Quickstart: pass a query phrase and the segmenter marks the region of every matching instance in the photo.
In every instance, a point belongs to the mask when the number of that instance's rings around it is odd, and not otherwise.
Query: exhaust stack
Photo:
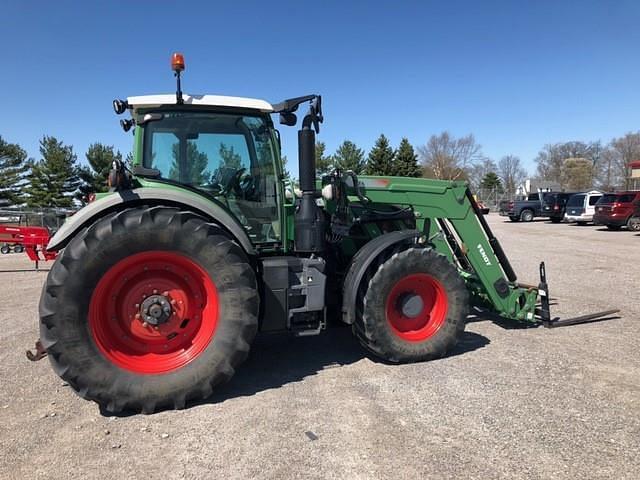
[[[302,197],[296,208],[295,217],[295,234],[294,243],[296,252],[305,253],[322,253],[325,248],[325,222],[323,213],[316,203],[318,195],[316,188],[315,141],[315,135],[319,128],[319,124],[322,120],[320,108],[320,96],[312,104],[309,112],[304,118],[302,128],[298,131],[299,163],[300,186],[302,193]]]

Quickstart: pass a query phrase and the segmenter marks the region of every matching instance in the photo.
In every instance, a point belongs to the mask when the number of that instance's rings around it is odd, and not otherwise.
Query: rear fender
[[[416,230],[404,230],[387,233],[377,237],[370,241],[361,248],[352,259],[349,269],[344,281],[342,309],[342,321],[348,324],[354,324],[356,315],[356,303],[358,290],[367,270],[378,256],[386,250],[393,246],[401,244],[410,245],[416,243],[417,239],[421,234]]]
[[[79,231],[110,212],[140,205],[164,205],[182,208],[196,212],[215,222],[227,230],[234,239],[238,242],[248,255],[255,255],[255,251],[247,234],[242,226],[235,217],[230,214],[222,204],[213,200],[177,190],[162,188],[138,188],[138,189],[115,192],[87,205],[65,221],[63,225],[51,239],[47,246],[47,251],[57,251],[65,247],[69,242]]]

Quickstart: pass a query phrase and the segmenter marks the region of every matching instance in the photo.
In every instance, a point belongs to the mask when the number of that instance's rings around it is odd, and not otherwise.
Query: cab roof
[[[184,105],[225,107],[231,107],[256,110],[267,113],[275,111],[272,105],[264,100],[251,98],[215,95],[197,95],[183,94]],[[176,94],[172,94],[163,94],[139,96],[127,97],[127,103],[135,116],[137,110],[157,107],[165,105],[177,105]]]

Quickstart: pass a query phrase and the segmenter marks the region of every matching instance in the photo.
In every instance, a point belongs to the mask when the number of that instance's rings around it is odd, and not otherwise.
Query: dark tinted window
[[[624,195],[619,195],[616,201],[620,203],[627,203],[633,201],[634,197],[635,199],[635,194],[622,194]]]
[[[592,206],[596,204],[602,197],[601,195],[594,195],[589,198],[589,205]]]
[[[528,198],[529,201],[535,201],[539,200],[539,196],[538,193],[533,193],[529,195]]]
[[[617,195],[615,194],[606,194],[602,196],[602,198],[596,203],[601,204],[608,204],[612,203],[617,200]]]
[[[567,204],[568,207],[583,207],[584,205],[585,195],[574,195],[572,196],[571,196]]]

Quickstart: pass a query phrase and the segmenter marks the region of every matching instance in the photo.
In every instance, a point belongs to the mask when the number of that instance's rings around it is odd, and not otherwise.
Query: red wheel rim
[[[387,298],[385,310],[387,320],[394,334],[406,341],[417,342],[423,341],[433,336],[442,326],[445,322],[448,309],[448,301],[446,293],[441,283],[431,276],[423,273],[418,273],[405,276],[395,284]],[[415,296],[422,302],[422,306],[415,315],[407,316],[403,311],[402,305],[403,299]]]
[[[213,338],[217,326],[219,313],[218,296],[216,286],[203,269],[192,260],[183,255],[164,251],[150,251],[132,255],[118,262],[108,270],[100,280],[91,297],[89,309],[89,325],[91,334],[98,348],[107,359],[119,367],[140,374],[157,374],[170,372],[182,368],[201,354]],[[152,296],[166,299],[169,306],[162,324],[154,325],[144,321],[145,300]]]

